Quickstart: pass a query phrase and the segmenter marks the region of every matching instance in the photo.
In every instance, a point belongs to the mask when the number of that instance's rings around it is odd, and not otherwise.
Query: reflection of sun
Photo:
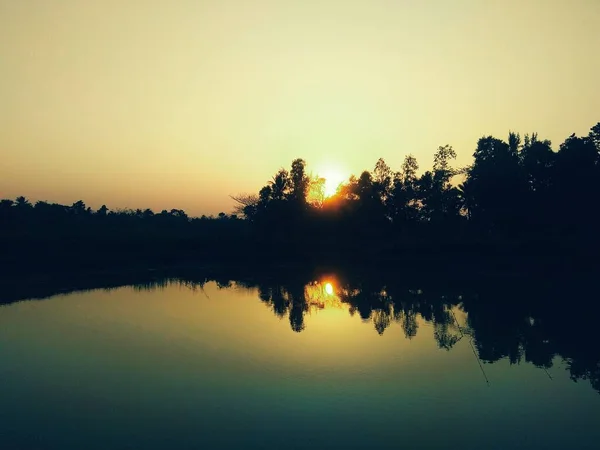
[[[339,187],[345,180],[345,178],[339,170],[333,168],[329,168],[323,171],[321,175],[325,180],[324,193],[325,197],[330,197],[336,194]]]
[[[326,294],[331,295],[335,292],[334,291],[333,287],[331,283],[327,282],[325,285],[325,290]]]
[[[332,308],[342,308],[342,303],[340,298],[336,293],[336,284],[334,280],[326,279],[327,280],[315,281],[308,284],[305,288],[305,295],[306,301],[312,311],[313,308],[319,309]]]

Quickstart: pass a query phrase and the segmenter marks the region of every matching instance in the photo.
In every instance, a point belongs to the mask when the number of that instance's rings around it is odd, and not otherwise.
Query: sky
[[[190,216],[232,211],[231,193],[257,192],[281,166],[289,168],[293,159],[303,157],[312,173],[351,175],[373,167],[380,156],[397,171],[407,153],[416,156],[422,169],[430,168],[436,147],[450,143],[458,153],[457,166],[469,164],[478,138],[489,134],[505,139],[509,131],[538,132],[541,138],[551,139],[555,148],[571,133],[584,134],[600,119],[600,29],[600,0],[212,0],[0,0],[0,198],[26,197],[68,204],[82,198],[90,207],[184,209]]]

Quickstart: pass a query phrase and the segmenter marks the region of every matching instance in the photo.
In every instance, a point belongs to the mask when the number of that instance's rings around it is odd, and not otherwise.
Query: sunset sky
[[[415,154],[422,168],[429,168],[437,146],[451,143],[459,154],[457,165],[469,164],[477,139],[486,133],[505,138],[509,131],[533,132],[552,140],[555,148],[571,133],[585,134],[600,118],[600,0],[210,0],[0,0],[0,199],[21,196],[69,204],[81,198],[94,209],[104,203],[111,208],[185,209],[191,216],[232,210],[229,194],[257,191],[281,166],[288,167],[294,158],[303,157],[312,172],[338,171],[346,176],[372,167],[381,156],[396,170],[407,153]]]

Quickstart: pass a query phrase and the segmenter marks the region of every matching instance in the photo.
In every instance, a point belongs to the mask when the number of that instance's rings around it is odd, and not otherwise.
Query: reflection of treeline
[[[471,339],[479,357],[483,362],[492,363],[507,357],[512,365],[525,361],[545,370],[552,367],[556,357],[560,357],[565,363],[573,380],[587,380],[600,393],[600,349],[597,345],[596,332],[600,304],[589,304],[588,297],[597,291],[589,279],[573,279],[571,283],[552,283],[542,279],[537,281],[517,279],[507,284],[505,279],[498,279],[464,289],[450,286],[441,289],[430,280],[421,290],[388,275],[384,276],[365,276],[339,281],[334,295],[347,306],[351,315],[357,315],[365,322],[370,323],[381,336],[389,326],[400,326],[406,338],[410,339],[417,335],[419,319],[432,324],[434,338],[441,349],[449,350],[460,340]],[[327,294],[323,292],[324,299],[314,299],[314,289],[323,283],[312,281],[246,281],[243,286],[257,288],[260,299],[267,304],[276,316],[289,319],[292,330],[299,332],[305,330],[304,315],[327,304]],[[466,323],[460,323],[455,313],[457,309],[467,313]]]
[[[4,287],[0,297],[5,302],[34,297],[41,298],[59,293],[96,288],[114,289],[121,286],[132,285],[139,290],[161,289],[176,284],[202,292],[206,283],[215,282],[219,288],[237,287],[254,291],[259,299],[280,319],[288,321],[293,331],[300,332],[306,329],[306,316],[322,308],[343,306],[353,315],[370,324],[380,336],[390,327],[400,327],[408,340],[427,330],[419,330],[419,322],[431,323],[434,338],[441,349],[450,350],[458,341],[471,339],[479,358],[489,364],[507,358],[514,364],[525,361],[541,368],[550,369],[558,356],[564,361],[572,378],[589,380],[593,387],[600,393],[600,349],[596,335],[600,305],[588,300],[598,296],[595,280],[580,276],[554,280],[543,278],[516,277],[510,280],[496,276],[478,282],[457,280],[453,275],[446,278],[404,272],[400,278],[396,270],[353,273],[352,268],[344,275],[339,272],[332,276],[321,271],[247,271],[216,270],[211,268],[162,272],[114,273],[95,278],[73,279],[64,278],[67,285],[52,277],[45,285],[15,283],[12,289]],[[334,286],[333,292],[327,292],[325,285],[329,279]],[[468,314],[466,321],[457,312],[461,310]]]
[[[435,336],[440,348],[450,349],[458,339],[459,330],[450,310],[456,304],[443,297],[432,299],[425,299],[421,290],[409,289],[405,286],[399,287],[400,293],[391,286],[381,286],[358,284],[343,284],[336,286],[334,294],[328,294],[324,289],[322,283],[312,281],[304,285],[297,283],[291,285],[270,285],[262,283],[257,286],[260,299],[267,304],[279,318],[289,317],[291,329],[297,332],[305,330],[304,315],[316,309],[326,308],[332,298],[347,306],[350,315],[359,317],[363,322],[371,322],[378,334],[382,335],[392,323],[398,324],[402,329],[406,338],[410,339],[416,335],[418,328],[417,317],[421,317],[434,325]]]
[[[110,211],[105,205],[93,212],[82,200],[68,206],[41,201],[32,205],[25,197],[0,201],[0,243],[3,249],[2,261],[8,268],[57,267],[107,267],[139,263],[166,264],[197,260],[233,259],[280,261],[319,260],[367,262],[404,258],[415,264],[416,257],[427,262],[430,255],[457,254],[471,262],[475,255],[499,256],[530,255],[560,254],[563,249],[578,256],[593,255],[598,247],[600,180],[600,122],[584,137],[570,136],[554,152],[549,141],[526,135],[522,140],[518,134],[510,133],[506,142],[489,136],[479,139],[471,166],[458,169],[451,167],[456,155],[451,146],[440,147],[433,157],[433,168],[421,173],[415,157],[408,155],[398,171],[393,170],[380,158],[372,172],[366,171],[340,185],[336,195],[326,198],[324,194],[325,179],[309,176],[303,159],[294,159],[290,171],[281,168],[258,194],[236,195],[236,214],[213,217],[189,218],[183,210],[155,212],[148,209]]]

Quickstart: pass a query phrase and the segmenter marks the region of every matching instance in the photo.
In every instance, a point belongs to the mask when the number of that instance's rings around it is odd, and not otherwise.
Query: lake
[[[600,359],[597,332],[597,305],[590,312],[577,302],[597,300],[587,287],[565,286],[528,287],[507,281],[481,289],[428,285],[414,286],[396,280],[351,279],[331,272],[311,279],[266,277],[259,279],[159,279],[133,285],[76,291],[29,300],[13,298],[0,309],[0,448],[5,449],[317,449],[321,448],[418,449],[443,448],[480,449],[600,449]]]

